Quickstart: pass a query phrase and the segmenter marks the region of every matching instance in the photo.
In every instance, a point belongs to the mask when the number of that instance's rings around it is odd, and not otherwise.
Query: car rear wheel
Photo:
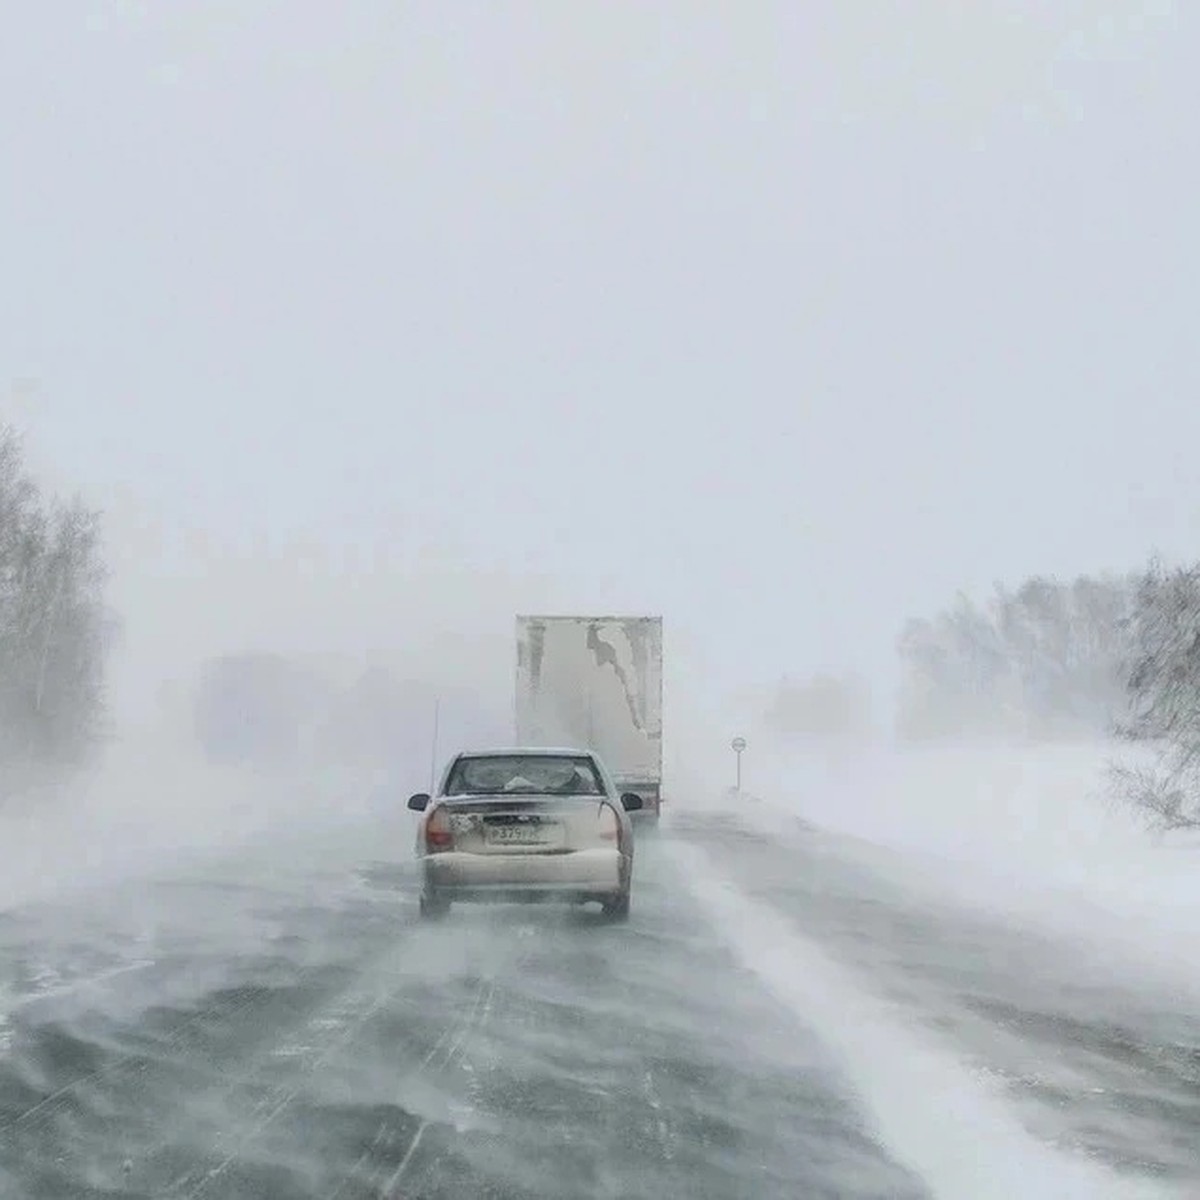
[[[602,903],[602,912],[605,918],[614,923],[624,922],[628,920],[630,913],[630,897],[628,892],[624,892],[607,900]]]
[[[419,907],[421,919],[435,919],[445,916],[449,911],[451,903],[447,900],[428,893],[421,893]]]

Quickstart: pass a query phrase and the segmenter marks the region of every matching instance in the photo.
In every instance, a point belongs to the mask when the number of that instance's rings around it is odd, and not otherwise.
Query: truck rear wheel
[[[605,918],[614,923],[621,923],[629,920],[630,910],[630,894],[626,891],[603,902],[602,911]]]
[[[450,911],[450,902],[433,894],[422,892],[419,902],[420,917],[425,920],[437,919],[445,916]]]

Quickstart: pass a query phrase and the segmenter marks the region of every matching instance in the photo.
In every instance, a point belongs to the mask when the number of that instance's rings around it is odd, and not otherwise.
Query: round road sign
[[[742,753],[747,747],[746,739],[742,737],[735,737],[731,743],[731,747],[735,753]]]

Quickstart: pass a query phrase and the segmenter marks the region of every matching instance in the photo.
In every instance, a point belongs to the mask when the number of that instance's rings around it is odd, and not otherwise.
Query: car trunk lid
[[[620,822],[606,798],[593,796],[553,798],[506,796],[457,798],[444,803],[453,833],[455,851],[482,854],[551,854],[615,846]]]

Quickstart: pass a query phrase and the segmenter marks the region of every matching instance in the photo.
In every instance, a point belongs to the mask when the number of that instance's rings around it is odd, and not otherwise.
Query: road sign
[[[733,738],[730,744],[736,756],[736,791],[740,796],[742,780],[741,760],[743,751],[747,748],[746,738],[739,736]]]

